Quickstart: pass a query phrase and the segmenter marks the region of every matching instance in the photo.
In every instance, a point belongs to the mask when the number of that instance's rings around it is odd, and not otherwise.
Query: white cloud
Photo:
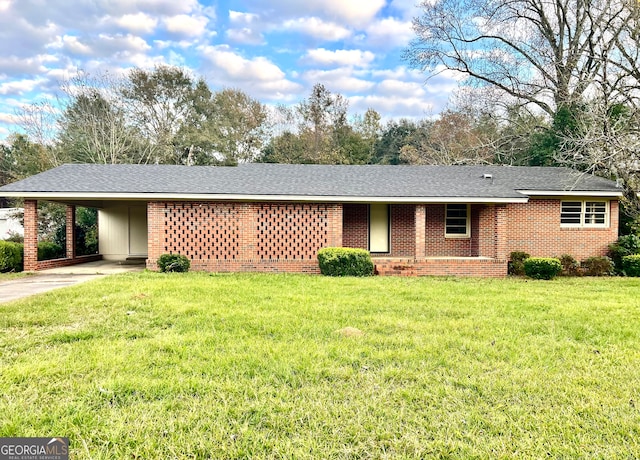
[[[309,35],[316,38],[329,41],[338,41],[351,36],[352,32],[348,29],[337,24],[324,21],[316,17],[308,17],[306,18],[300,18],[293,20],[286,20],[282,26],[283,29],[297,32]]]
[[[192,16],[183,14],[165,18],[163,21],[167,30],[172,33],[187,36],[202,36],[205,32],[209,19],[204,16]]]
[[[415,36],[414,32],[412,28],[412,23],[408,21],[402,21],[392,18],[384,18],[370,24],[366,29],[366,34],[365,43],[372,46],[385,48],[402,47],[406,46]]]
[[[264,36],[257,30],[247,27],[243,28],[233,29],[228,29],[226,33],[227,39],[231,42],[241,44],[246,44],[257,45],[265,43]]]
[[[322,83],[329,89],[334,92],[343,93],[350,93],[368,91],[375,86],[374,82],[354,77],[352,71],[347,68],[340,68],[327,71],[317,70],[308,71],[303,74],[303,79],[312,84],[318,83]]]
[[[19,121],[18,116],[14,114],[0,112],[0,123],[11,124],[17,124]]]
[[[46,80],[42,78],[37,78],[35,79],[27,79],[12,81],[7,82],[0,84],[0,95],[22,95],[28,93],[32,91]]]
[[[215,75],[215,85],[239,87],[255,97],[273,100],[284,100],[290,98],[291,93],[297,93],[301,86],[287,79],[285,73],[271,61],[264,57],[257,57],[248,59],[232,51],[225,45],[218,46],[202,46],[198,48],[206,62],[205,66],[206,74]]]
[[[94,57],[103,56],[112,56],[124,53],[144,53],[151,49],[151,47],[145,40],[140,37],[129,34],[125,35],[119,34],[114,35],[106,34],[99,34],[96,41],[90,45],[94,52]]]
[[[399,80],[383,80],[377,84],[376,92],[385,95],[393,95],[399,97],[421,97],[425,95],[425,90],[423,85],[419,83]]]
[[[40,54],[35,56],[27,58],[20,58],[16,56],[0,56],[0,77],[4,77],[22,75],[32,75],[46,71],[45,64],[58,61],[55,56],[44,54]]]
[[[365,112],[369,107],[388,117],[400,117],[422,118],[433,115],[434,111],[441,103],[437,101],[431,101],[420,98],[402,98],[391,96],[369,95],[360,95],[348,97],[351,108],[359,112]]]
[[[338,65],[360,67],[366,67],[375,59],[375,55],[371,51],[351,50],[329,50],[322,48],[307,51],[306,59],[314,63],[322,65]]]
[[[4,12],[8,10],[11,5],[11,1],[9,0],[0,0],[0,12]]]
[[[382,9],[385,5],[385,0],[305,0],[301,1],[283,0],[270,0],[268,3],[263,0],[248,0],[245,2],[255,8],[260,8],[273,14],[277,14],[281,18],[293,18],[303,16],[316,16],[325,18],[350,27],[363,27],[375,17]]]
[[[228,76],[235,79],[248,80],[259,80],[264,81],[282,79],[285,75],[280,68],[264,57],[259,57],[249,60],[229,50],[227,46],[221,46],[207,46],[202,48],[203,54],[208,60],[218,68],[224,70]]]
[[[229,13],[229,19],[231,23],[237,25],[237,24],[242,25],[249,25],[254,23],[258,21],[259,17],[257,14],[236,11],[230,10]]]
[[[133,14],[127,14],[115,19],[116,24],[125,29],[131,32],[148,34],[154,31],[158,23],[157,19],[141,12]]]
[[[79,41],[77,37],[73,36],[65,35],[59,38],[60,45],[59,45],[62,50],[69,53],[73,55],[85,55],[87,56],[92,54],[92,50],[91,47],[84,44]],[[55,48],[58,45],[54,45]]]

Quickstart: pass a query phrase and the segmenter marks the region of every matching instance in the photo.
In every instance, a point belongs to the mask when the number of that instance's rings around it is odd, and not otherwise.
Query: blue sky
[[[452,75],[445,72],[427,81],[427,75],[411,68],[400,56],[412,38],[411,19],[420,13],[413,0],[166,0],[0,0],[0,140],[16,129],[16,112],[23,104],[55,98],[60,83],[81,70],[90,74],[125,73],[132,67],[152,68],[158,64],[171,64],[190,69],[194,75],[204,77],[212,89],[238,88],[266,104],[294,104],[306,97],[315,83],[323,83],[330,91],[342,94],[349,100],[351,114],[362,113],[372,107],[386,119],[406,117],[420,118],[433,116],[441,111],[457,84]]]

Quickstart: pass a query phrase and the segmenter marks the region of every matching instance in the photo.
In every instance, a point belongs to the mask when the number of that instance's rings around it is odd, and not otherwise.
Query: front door
[[[371,204],[369,208],[369,251],[373,253],[389,253],[389,204]]]

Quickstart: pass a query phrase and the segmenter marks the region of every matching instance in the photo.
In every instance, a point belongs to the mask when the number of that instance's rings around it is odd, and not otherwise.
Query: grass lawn
[[[640,279],[560,279],[549,281],[412,278],[335,279],[300,275],[232,275],[139,273],[118,275],[0,306],[0,436],[69,436],[73,459],[281,458],[638,458],[640,449]],[[346,327],[358,328],[364,334],[347,336],[336,331]]]

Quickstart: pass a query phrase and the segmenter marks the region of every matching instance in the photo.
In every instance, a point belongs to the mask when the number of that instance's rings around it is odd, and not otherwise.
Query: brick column
[[[75,232],[75,221],[76,209],[74,205],[67,205],[66,208],[66,258],[71,259],[75,259],[76,255]]]
[[[499,259],[508,259],[509,255],[507,252],[507,230],[508,232],[507,223],[507,207],[504,205],[495,205],[495,257]]]
[[[426,208],[424,204],[415,205],[415,259],[423,259],[426,255]]]
[[[480,207],[478,221],[478,256],[496,258],[496,213],[494,205],[485,205]]]
[[[37,200],[24,200],[24,271],[35,271],[38,267],[38,256],[37,252],[38,238],[38,219]]]
[[[328,204],[329,222],[329,247],[342,247],[343,243],[343,204]]]
[[[151,270],[157,270],[157,266],[156,263],[158,258],[163,252],[163,229],[164,203],[160,202],[147,202],[147,213],[148,243],[147,268]]]

